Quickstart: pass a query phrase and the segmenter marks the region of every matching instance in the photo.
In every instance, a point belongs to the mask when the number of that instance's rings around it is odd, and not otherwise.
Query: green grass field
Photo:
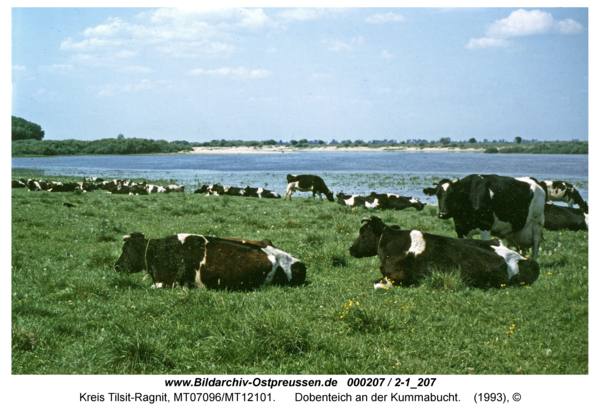
[[[423,286],[374,290],[372,282],[380,277],[378,258],[354,259],[347,250],[357,235],[362,217],[378,214],[388,224],[455,237],[452,222],[437,219],[437,209],[374,212],[296,195],[293,200],[220,197],[186,194],[138,196],[109,195],[100,191],[82,194],[37,192],[12,189],[12,374],[588,374],[588,232],[544,232],[545,241],[538,259],[541,277],[530,287],[480,290],[463,285],[456,273],[436,273]],[[111,267],[121,254],[122,236],[139,230],[152,239],[182,232],[257,240],[265,238],[306,263],[308,285],[296,288],[269,286],[249,292],[210,291],[184,288],[151,290],[151,280],[142,280],[144,272],[127,275],[116,273]],[[78,206],[71,209],[62,206],[65,201]],[[54,177],[65,182],[69,177]]]

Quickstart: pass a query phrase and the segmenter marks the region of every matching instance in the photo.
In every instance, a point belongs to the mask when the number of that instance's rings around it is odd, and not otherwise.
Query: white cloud
[[[26,67],[24,66],[17,65],[13,65],[12,68],[12,70],[18,71],[22,71],[26,70]]]
[[[329,14],[329,9],[321,8],[296,8],[282,11],[277,14],[277,16],[286,20],[294,20],[303,21],[317,19]]]
[[[380,13],[367,17],[365,20],[366,23],[374,24],[378,24],[392,22],[400,22],[406,20],[404,16],[390,12],[386,14],[380,14]]]
[[[123,84],[115,83],[104,85],[97,95],[103,97],[110,97],[122,93],[134,93],[146,90],[154,89],[156,87],[148,79],[144,79],[136,83],[127,83]]]
[[[358,36],[350,40],[350,44],[339,40],[331,39],[324,39],[320,42],[327,45],[327,49],[331,51],[349,51],[353,50],[353,46],[360,45],[364,44],[364,40],[362,36]]]
[[[217,76],[250,79],[263,78],[271,76],[272,72],[266,70],[260,69],[250,70],[242,66],[236,68],[230,68],[226,67],[212,70],[196,69],[189,71],[188,74],[193,75],[204,75]]]
[[[310,79],[314,80],[329,79],[334,78],[334,75],[330,74],[315,73],[310,76]]]
[[[583,26],[570,18],[562,21],[556,21],[550,13],[538,10],[527,11],[522,8],[511,13],[507,18],[495,21],[488,30],[488,37],[507,37],[522,36],[555,32],[566,34],[579,33],[583,31]]]
[[[43,65],[38,68],[42,71],[52,72],[63,71],[69,71],[73,69],[73,66],[70,64],[55,64],[51,65]]]
[[[484,48],[505,47],[509,44],[505,39],[485,38],[475,39],[471,38],[469,42],[466,46],[467,49],[480,49]]]
[[[276,53],[277,51],[278,50],[274,47],[271,47],[267,49],[267,53],[272,54]]]
[[[124,67],[122,70],[126,72],[133,73],[149,73],[154,72],[154,70],[150,68],[141,66],[127,66],[129,67]]]
[[[388,60],[392,59],[394,56],[386,50],[383,50],[380,56],[382,58]]]

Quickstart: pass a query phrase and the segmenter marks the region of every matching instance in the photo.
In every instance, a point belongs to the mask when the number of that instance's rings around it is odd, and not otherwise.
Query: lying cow
[[[538,278],[540,269],[538,264],[505,247],[499,240],[460,239],[426,233],[415,230],[402,230],[388,226],[377,216],[360,220],[365,224],[360,228],[359,236],[350,248],[350,254],[358,258],[369,257],[378,255],[380,259],[380,268],[383,278],[375,282],[375,288],[397,284],[409,285],[417,284],[430,275],[433,269],[445,272],[460,269],[462,278],[467,284],[477,287],[500,287],[504,285],[530,285]]]
[[[383,209],[403,210],[407,208],[412,207],[419,211],[423,210],[424,206],[419,200],[413,197],[409,197],[401,196],[394,194],[378,194],[375,192],[371,192],[370,197],[373,197],[377,199]]]
[[[563,230],[580,231],[578,230],[588,231],[588,214],[583,212],[583,210],[574,208],[559,206],[552,204],[546,204],[544,211],[545,220],[544,225],[544,229],[554,231]]]
[[[294,175],[288,174],[286,178],[288,184],[283,199],[284,201],[287,197],[291,202],[291,196],[294,191],[298,191],[305,192],[312,191],[313,199],[317,193],[322,201],[322,194],[325,194],[326,198],[332,203],[334,200],[333,192],[328,189],[322,178],[314,175]]]
[[[251,188],[250,186],[246,186],[244,190],[245,194],[243,195],[247,197],[270,198],[281,198],[281,195],[280,195],[274,191],[261,188]]]
[[[248,289],[261,285],[277,284],[282,285],[300,285],[305,281],[306,269],[304,264],[289,254],[276,248],[266,239],[260,242],[237,239],[227,239],[191,234],[180,234],[158,239],[145,239],[144,234],[138,231],[122,237],[125,242],[121,256],[114,265],[116,271],[132,273],[145,270],[151,275],[157,287],[165,285],[194,285],[200,288]]]
[[[362,206],[369,209],[380,209],[381,205],[378,199],[374,197],[369,197],[357,195],[346,195],[341,192],[336,195],[338,204],[347,206],[354,207]]]
[[[170,193],[172,192],[179,193],[183,193],[185,188],[185,186],[183,185],[168,185],[168,187],[164,189],[166,189],[166,193]]]
[[[564,181],[554,181],[546,180],[539,183],[545,188],[547,195],[547,201],[558,201],[567,203],[569,208],[573,208],[573,204],[577,204],[584,213],[589,213],[587,202],[584,201],[577,188],[573,185]]]
[[[24,179],[21,179],[17,180],[12,180],[11,184],[11,188],[23,188],[27,187],[27,185],[25,181],[22,180]]]
[[[437,195],[440,219],[454,218],[455,229],[459,238],[470,237],[476,234],[480,234],[482,239],[488,239],[492,235],[507,240],[509,246],[515,246],[521,249],[532,248],[532,257],[535,261],[541,241],[544,222],[545,191],[533,178],[516,178],[493,175],[477,175],[473,174],[461,179],[454,180],[444,179],[439,182],[434,182],[435,187],[422,190],[427,195]]]

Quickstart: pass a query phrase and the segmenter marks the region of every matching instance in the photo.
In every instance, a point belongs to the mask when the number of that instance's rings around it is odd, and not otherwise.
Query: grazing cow
[[[564,181],[554,181],[546,180],[539,183],[547,191],[547,201],[558,201],[567,203],[568,207],[572,208],[574,203],[578,205],[581,210],[585,213],[589,213],[587,202],[584,201],[577,188],[573,185]]]
[[[327,199],[332,203],[334,200],[333,192],[328,189],[322,178],[314,175],[293,175],[287,174],[287,181],[288,185],[284,194],[283,201],[287,197],[291,202],[291,196],[293,192],[298,190],[303,192],[312,191],[314,199],[315,194],[319,194],[322,201],[322,194],[325,194]]]
[[[377,216],[360,220],[364,225],[360,228],[359,236],[350,248],[350,255],[358,258],[379,256],[382,279],[375,281],[375,288],[386,287],[393,283],[407,285],[418,284],[434,270],[446,272],[459,269],[463,280],[468,284],[475,287],[500,287],[504,285],[531,285],[539,276],[539,265],[533,260],[527,259],[506,247],[498,240],[460,239],[426,233],[416,230],[402,230],[388,226]]]
[[[373,197],[369,197],[357,195],[346,195],[341,192],[336,195],[337,199],[337,203],[341,205],[346,205],[352,207],[362,206],[366,208],[371,209],[382,208],[382,205],[377,198]]]
[[[274,191],[261,188],[251,188],[250,186],[246,186],[244,190],[245,194],[243,195],[247,197],[270,198],[281,198],[281,195],[280,195]]]
[[[145,270],[151,275],[157,288],[163,285],[194,285],[200,288],[250,289],[257,286],[273,284],[286,285],[300,285],[305,281],[306,269],[304,264],[289,254],[276,248],[266,239],[260,242],[237,239],[227,239],[191,234],[180,234],[158,239],[145,239],[144,234],[138,231],[122,237],[125,242],[121,256],[114,266],[116,271],[132,273]]]
[[[522,250],[532,247],[532,260],[536,260],[539,247],[541,242],[544,223],[544,214],[545,194],[543,188],[530,178],[516,178],[493,175],[477,175],[473,174],[461,179],[453,180],[443,179],[432,188],[426,188],[422,191],[427,195],[437,195],[439,210],[439,218],[444,219],[454,218],[455,229],[459,238],[470,237],[476,234],[480,234],[482,239],[489,239],[490,234],[506,240],[509,246],[515,246]]]
[[[544,210],[545,221],[544,224],[544,229],[554,231],[563,230],[565,229],[573,231],[577,231],[581,230],[586,231],[588,230],[588,214],[583,212],[583,210],[579,209],[559,206],[547,203]]]
[[[401,196],[394,194],[378,194],[374,192],[371,192],[370,197],[377,198],[383,209],[403,210],[407,208],[412,207],[420,211],[424,208],[424,205],[417,199],[413,197],[409,197]]]

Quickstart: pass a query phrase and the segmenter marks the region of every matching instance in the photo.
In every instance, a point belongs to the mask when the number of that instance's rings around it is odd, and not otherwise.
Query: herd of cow
[[[27,188],[31,191],[66,192],[73,192],[78,191],[87,192],[97,190],[104,190],[112,194],[147,195],[153,193],[161,193],[184,192],[184,185],[170,185],[166,187],[158,185],[147,184],[146,182],[139,183],[128,180],[122,180],[118,179],[110,180],[105,180],[101,178],[94,177],[92,178],[84,178],[82,182],[63,182],[28,179],[12,180],[12,188]]]
[[[473,175],[460,179],[444,179],[423,190],[424,194],[438,197],[439,219],[453,219],[457,238],[426,233],[416,230],[402,230],[398,225],[388,226],[377,215],[362,219],[363,226],[348,252],[355,258],[379,256],[382,278],[374,282],[374,288],[418,284],[435,269],[445,271],[460,269],[462,278],[475,287],[500,287],[506,285],[529,285],[539,277],[539,266],[536,261],[544,230],[587,230],[588,206],[575,187],[565,182],[539,181],[531,177],[516,178],[493,175]],[[123,252],[114,266],[116,271],[131,273],[144,270],[154,279],[153,287],[191,285],[201,288],[249,289],[259,285],[279,284],[300,285],[306,281],[306,267],[300,260],[274,246],[270,240],[256,241],[189,234],[181,234],[159,239],[146,239],[140,231],[124,236]],[[372,192],[369,196],[337,194],[338,203],[354,207],[401,210],[410,206],[422,211],[424,205],[414,198]],[[283,200],[290,200],[294,191],[312,192],[313,197],[324,194],[329,201],[334,202],[333,194],[320,177],[312,175],[287,175],[287,187]],[[210,195],[224,195],[281,198],[277,193],[259,188],[239,188],[215,184],[199,188],[194,193]],[[89,190],[89,183],[114,193],[122,193],[135,187],[147,193],[152,193],[152,185],[116,180],[105,182],[78,182],[80,190]],[[60,191],[65,185],[30,180],[23,183],[32,190]],[[549,204],[549,200],[567,202],[569,208]],[[506,245],[518,249],[520,253],[515,252],[496,239],[489,239],[492,235],[506,241]],[[183,191],[183,186],[173,186],[163,191]],[[531,258],[523,256],[531,248]],[[481,241],[471,237],[477,234],[481,235]],[[575,202],[579,209],[571,207]]]

